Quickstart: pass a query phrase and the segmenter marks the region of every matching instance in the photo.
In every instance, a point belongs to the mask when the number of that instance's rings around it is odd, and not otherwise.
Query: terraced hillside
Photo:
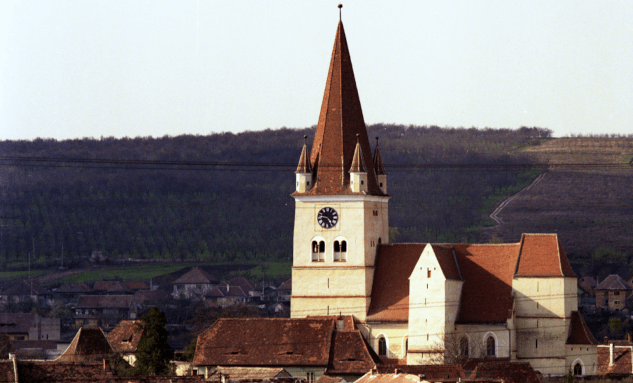
[[[557,233],[577,272],[600,272],[592,269],[591,256],[598,247],[609,247],[627,256],[627,262],[618,261],[618,267],[625,268],[633,259],[633,167],[629,164],[633,154],[633,138],[602,138],[580,137],[553,139],[524,151],[536,155],[539,162],[549,165],[547,173],[533,185],[519,193],[497,212],[495,216],[501,223],[482,231],[482,240],[486,240],[495,235],[505,242],[516,242],[524,232],[540,232]]]

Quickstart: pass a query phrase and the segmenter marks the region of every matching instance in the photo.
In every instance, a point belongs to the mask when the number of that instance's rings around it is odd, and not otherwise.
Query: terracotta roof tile
[[[28,333],[31,327],[35,321],[37,317],[37,313],[0,313],[0,332],[6,334]]]
[[[17,382],[19,381],[15,375],[14,371],[14,365],[12,360],[0,360],[0,382]]]
[[[333,335],[332,350],[327,372],[331,374],[364,374],[376,365],[376,363],[369,352],[369,348],[358,329],[351,331],[335,331]]]
[[[285,281],[276,289],[279,290],[291,290],[292,288],[292,281],[293,280],[289,279]]]
[[[446,279],[458,280],[462,280],[461,272],[457,263],[456,262],[456,253],[455,253],[452,245],[444,245],[432,244],[432,249],[435,254],[443,274]]]
[[[175,284],[214,284],[220,282],[214,275],[203,270],[198,267],[193,267],[192,269],[173,282]]]
[[[228,281],[231,286],[237,286],[241,287],[244,292],[255,290],[255,288],[246,278],[242,277],[234,277]]]
[[[148,290],[149,288],[149,286],[144,282],[136,281],[132,281],[130,282],[126,282],[125,284],[132,290]]]
[[[218,366],[209,377],[209,381],[222,381],[221,376],[223,375],[227,377],[230,382],[249,380],[273,380],[280,377],[293,377],[285,369],[278,367],[242,367]]]
[[[539,383],[541,382],[538,376],[530,364],[526,362],[490,362],[488,363],[480,363],[476,368],[470,378],[473,379],[496,379],[501,380],[505,383]]]
[[[64,284],[63,284],[58,288],[54,290],[57,293],[75,293],[73,294],[82,293],[88,293],[92,291],[92,290],[88,285],[81,283],[66,283]]]
[[[562,248],[556,234],[523,234],[521,243],[522,243],[520,256],[516,271],[516,275],[521,276],[557,276],[576,277]]]
[[[409,296],[409,278],[426,244],[385,244],[379,246],[376,259],[371,301],[367,317],[367,322],[408,322]]]
[[[458,365],[414,365],[396,366],[390,365],[392,366],[378,366],[376,370],[378,375],[376,376],[391,374],[395,374],[395,370],[398,369],[399,374],[409,374],[418,377],[423,374],[427,380],[443,380],[448,379],[457,380],[460,378],[464,379],[465,375],[463,369]],[[372,383],[374,382],[374,379],[370,379]]]
[[[595,287],[595,290],[633,290],[633,288],[624,280],[618,275],[612,274],[603,280],[600,284]]]
[[[377,184],[370,147],[355,80],[350,56],[344,30],[343,24],[339,22],[336,34],[322,105],[312,148],[310,159],[314,173],[315,185],[303,195],[330,195],[353,194],[350,188],[350,176],[348,171],[351,167],[358,134],[364,163],[371,171],[368,172],[368,194],[375,195],[384,195]]]
[[[586,324],[586,323],[578,311],[572,311],[571,321],[568,338],[565,344],[595,345],[599,343],[594,337]]]
[[[130,307],[135,303],[134,296],[130,295],[80,295],[77,304],[74,306],[77,308],[126,308]]]
[[[97,291],[110,292],[132,292],[128,285],[122,282],[118,281],[96,281],[93,286],[93,290]]]
[[[453,245],[461,273],[464,280],[458,317],[458,323],[506,323],[508,312],[513,307],[512,288],[512,281],[519,250],[519,244],[482,244],[478,245],[464,244]]]
[[[21,281],[13,284],[8,288],[2,291],[1,295],[5,295],[20,296],[37,295],[49,293],[47,292],[49,291],[42,287],[36,282],[33,281],[32,283],[26,280]]]
[[[327,366],[332,340],[332,332],[335,327],[335,320],[326,318],[276,319],[264,318],[255,319],[219,319],[209,328],[199,335],[193,362],[194,365],[251,366],[265,366],[269,367],[278,366]]]
[[[105,335],[100,328],[80,328],[69,346],[55,361],[58,362],[73,362],[100,361],[108,357],[113,351]]]
[[[110,345],[116,352],[131,353],[136,352],[138,343],[142,335],[144,327],[144,322],[140,320],[123,320],[108,334],[107,338]]]
[[[615,374],[629,374],[633,373],[633,368],[632,370],[633,362],[632,357],[633,347],[631,346],[614,345],[614,364],[610,366],[610,349],[609,345],[599,345],[597,348],[597,354],[598,374],[600,375]]]

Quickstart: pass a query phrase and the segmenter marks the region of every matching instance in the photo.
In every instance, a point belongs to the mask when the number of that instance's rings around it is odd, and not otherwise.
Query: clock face
[[[323,207],[319,212],[317,216],[317,220],[320,225],[324,228],[328,229],[333,227],[337,224],[338,220],[338,213],[333,208],[327,207]]]

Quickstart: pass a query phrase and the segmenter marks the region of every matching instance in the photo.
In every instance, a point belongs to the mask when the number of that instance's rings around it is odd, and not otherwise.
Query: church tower
[[[349,314],[364,322],[370,304],[376,254],[379,243],[388,243],[388,201],[390,197],[386,192],[386,174],[377,146],[373,159],[364,120],[342,22],[339,22],[337,30],[318,123],[310,155],[305,143],[296,172],[295,211],[292,280],[291,317]]]

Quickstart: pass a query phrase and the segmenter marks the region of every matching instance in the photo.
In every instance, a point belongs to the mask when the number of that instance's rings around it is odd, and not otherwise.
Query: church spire
[[[324,195],[334,195],[354,193],[350,188],[350,171],[357,144],[357,134],[360,153],[367,170],[367,194],[376,195],[385,195],[379,186],[374,171],[374,166],[359,97],[357,89],[343,24],[339,20],[321,109],[311,153],[310,160],[314,170],[314,186],[310,189],[309,194]]]
[[[308,157],[307,146],[307,135],[304,135],[304,144],[300,157],[297,169],[296,169],[295,173],[312,173],[312,169],[311,164]]]

